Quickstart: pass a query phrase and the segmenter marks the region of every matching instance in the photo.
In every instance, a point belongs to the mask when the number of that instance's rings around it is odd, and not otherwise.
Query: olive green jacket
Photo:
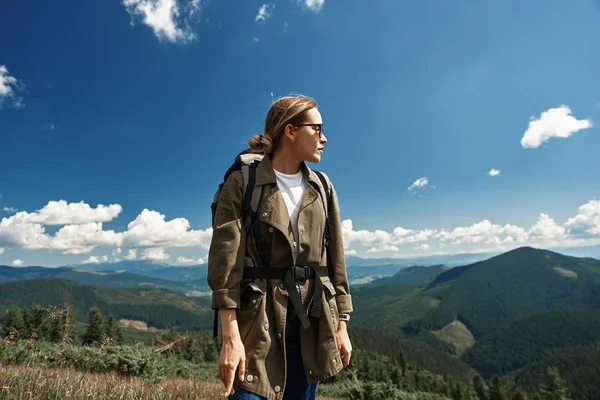
[[[238,382],[237,373],[234,384],[256,394],[272,399],[282,399],[286,383],[285,330],[288,296],[281,279],[272,279],[268,289],[265,278],[242,282],[244,264],[251,259],[254,265],[260,265],[260,258],[256,250],[253,231],[246,235],[240,215],[243,197],[242,173],[238,171],[232,174],[223,186],[215,213],[214,229],[208,257],[208,283],[212,290],[212,309],[235,308],[240,332],[246,354],[245,382]],[[270,157],[266,155],[256,169],[256,185],[265,185],[256,220],[266,240],[272,267],[285,267],[311,265],[329,266],[329,277],[318,277],[324,285],[322,297],[323,311],[319,319],[310,316],[311,326],[301,330],[302,357],[308,382],[321,381],[338,373],[342,368],[336,336],[340,313],[352,313],[352,304],[345,264],[339,206],[335,190],[332,186],[330,210],[331,237],[327,250],[323,252],[323,240],[326,221],[324,207],[318,190],[312,184],[321,185],[320,178],[303,163],[301,169],[310,182],[302,196],[298,218],[299,242],[295,242],[286,205],[277,185]],[[314,279],[299,284],[305,309],[309,310],[314,291]]]

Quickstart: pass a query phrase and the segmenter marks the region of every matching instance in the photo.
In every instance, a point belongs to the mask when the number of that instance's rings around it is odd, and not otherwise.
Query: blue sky
[[[106,260],[151,259],[174,264],[203,262],[210,239],[210,201],[224,171],[252,134],[260,132],[271,99],[295,92],[313,96],[319,104],[329,140],[321,164],[315,167],[328,173],[340,195],[346,252],[364,257],[407,256],[509,249],[524,244],[540,246],[582,246],[600,243],[600,157],[600,137],[596,120],[600,122],[600,7],[597,1],[428,1],[419,2],[336,0],[220,1],[168,0],[80,1],[35,3],[7,0],[0,9],[0,264],[53,266]]]

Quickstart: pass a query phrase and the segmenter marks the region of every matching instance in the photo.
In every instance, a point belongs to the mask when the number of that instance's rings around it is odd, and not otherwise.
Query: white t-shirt
[[[295,174],[284,174],[276,170],[274,170],[276,177],[278,186],[283,197],[287,207],[294,236],[296,242],[299,242],[298,225],[298,217],[300,201],[304,191],[307,186],[307,182],[302,171]]]

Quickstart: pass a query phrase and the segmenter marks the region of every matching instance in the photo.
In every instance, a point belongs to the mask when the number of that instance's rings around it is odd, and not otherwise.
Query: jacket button
[[[281,333],[278,333],[277,337],[279,338],[277,339],[281,339],[282,337]]]
[[[246,378],[247,382],[252,382],[253,380],[253,376],[249,374]]]
[[[265,217],[269,214],[266,212],[265,211],[262,215],[264,216],[262,217]]]
[[[279,392],[281,391],[281,387],[278,385],[277,384],[274,388],[274,391],[278,393]]]
[[[309,375],[313,376],[311,375],[313,374],[312,370],[310,370],[308,371]]]
[[[274,229],[273,227],[269,227],[268,231],[271,233],[273,233]]]
[[[297,242],[294,241],[293,244],[294,248],[295,247],[297,246]]]
[[[266,323],[265,322],[264,329],[268,331],[269,327],[269,325],[270,324]]]

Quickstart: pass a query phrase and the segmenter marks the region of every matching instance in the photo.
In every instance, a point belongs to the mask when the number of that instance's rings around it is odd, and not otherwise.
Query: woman
[[[272,104],[267,114],[264,135],[254,135],[248,142],[251,150],[265,154],[256,168],[255,184],[261,186],[262,195],[253,228],[246,232],[240,217],[243,193],[242,172],[232,173],[222,188],[215,214],[213,234],[208,257],[208,282],[213,291],[212,308],[218,310],[221,319],[223,343],[219,360],[219,376],[225,386],[225,397],[232,399],[314,399],[318,382],[334,375],[349,364],[352,350],[346,327],[352,307],[344,258],[339,206],[335,190],[331,185],[328,208],[329,222],[326,217],[321,178],[305,162],[319,163],[326,141],[321,116],[314,100],[302,96],[283,97]]]

